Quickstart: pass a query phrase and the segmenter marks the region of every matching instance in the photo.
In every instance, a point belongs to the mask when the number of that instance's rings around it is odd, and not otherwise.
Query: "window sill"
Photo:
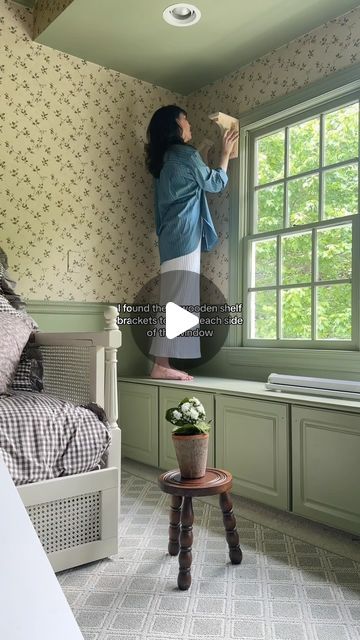
[[[224,347],[220,352],[229,365],[246,369],[248,372],[246,377],[252,379],[258,379],[258,375],[254,378],[251,374],[251,370],[263,370],[266,377],[272,372],[303,375],[314,375],[320,377],[327,377],[360,380],[360,351],[354,351],[309,349],[244,347]]]

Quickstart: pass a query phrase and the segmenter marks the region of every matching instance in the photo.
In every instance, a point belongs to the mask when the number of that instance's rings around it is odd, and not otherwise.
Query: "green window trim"
[[[246,281],[244,275],[245,254],[247,250],[245,236],[248,225],[244,213],[249,211],[249,195],[247,187],[249,178],[248,170],[250,138],[252,132],[261,128],[262,133],[273,129],[277,122],[281,127],[318,113],[327,101],[326,110],[346,102],[350,102],[352,97],[358,100],[360,85],[360,64],[356,64],[291,94],[268,103],[240,116],[240,146],[239,161],[231,163],[230,170],[231,185],[240,185],[232,189],[230,206],[233,212],[239,211],[240,215],[230,215],[230,268],[229,299],[231,303],[244,302],[243,295]],[[249,363],[258,357],[273,370],[291,359],[301,354],[301,364],[298,371],[306,370],[310,367],[320,371],[326,370],[330,367],[346,376],[350,366],[355,378],[360,374],[360,356],[358,349],[359,339],[357,335],[357,346],[349,342],[332,343],[330,350],[328,342],[324,342],[321,346],[312,344],[286,341],[286,346],[279,346],[279,342],[252,341],[247,345],[243,335],[243,326],[232,326],[223,352],[226,358],[232,365]],[[360,322],[360,301],[356,300],[353,320],[358,328]],[[357,214],[354,232],[359,247],[359,223]],[[356,269],[353,263],[353,277],[358,278],[359,262],[356,256]],[[355,282],[353,288],[359,290],[359,283]],[[318,358],[321,353],[320,363]],[[301,227],[298,231],[305,229]]]

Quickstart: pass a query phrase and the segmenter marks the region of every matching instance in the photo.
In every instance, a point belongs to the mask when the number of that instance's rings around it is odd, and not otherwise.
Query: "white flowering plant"
[[[196,397],[189,398],[184,398],[177,407],[168,409],[165,416],[167,421],[174,425],[172,432],[175,435],[186,435],[207,434],[210,428],[210,421],[207,421],[204,407]]]

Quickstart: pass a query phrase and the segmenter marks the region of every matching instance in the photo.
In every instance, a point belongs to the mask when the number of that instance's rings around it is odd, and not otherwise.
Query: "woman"
[[[152,117],[147,130],[146,159],[146,166],[155,179],[155,212],[156,230],[159,240],[161,283],[160,303],[173,301],[181,305],[182,296],[188,297],[189,287],[194,288],[193,274],[200,274],[200,252],[211,250],[218,240],[204,192],[221,192],[225,187],[228,180],[226,173],[230,154],[238,135],[237,131],[226,131],[223,137],[219,168],[211,170],[203,161],[198,151],[189,143],[191,139],[191,128],[186,111],[174,105],[159,108]],[[179,336],[171,340],[157,336],[152,342],[150,353],[156,358],[150,377],[190,380],[194,377],[170,366],[169,358],[200,358],[200,338]],[[179,272],[179,279],[175,280],[173,285],[176,300],[169,290],[164,291],[163,274]]]

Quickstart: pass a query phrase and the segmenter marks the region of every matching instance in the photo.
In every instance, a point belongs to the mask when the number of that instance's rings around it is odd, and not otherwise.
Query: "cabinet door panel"
[[[208,467],[214,466],[214,427],[213,394],[195,391],[193,389],[165,387],[160,387],[159,406],[159,464],[161,469],[168,470],[179,467],[177,461],[171,436],[172,430],[172,425],[164,419],[166,412],[169,408],[177,406],[183,398],[196,396],[204,406],[207,420],[211,420],[211,429],[209,433]]]
[[[327,524],[359,534],[360,526],[360,416],[343,412],[318,409],[310,409],[295,405],[292,412],[293,472],[293,509],[296,513]]]
[[[284,509],[289,509],[289,468],[288,409],[287,405],[258,400],[253,400],[221,395],[217,395],[216,400],[216,454],[217,466],[230,471],[233,476],[233,487],[235,492],[243,496],[255,499],[270,505]]]
[[[143,384],[119,382],[119,425],[122,431],[122,455],[131,459],[154,466],[158,467],[158,388],[155,386]]]

